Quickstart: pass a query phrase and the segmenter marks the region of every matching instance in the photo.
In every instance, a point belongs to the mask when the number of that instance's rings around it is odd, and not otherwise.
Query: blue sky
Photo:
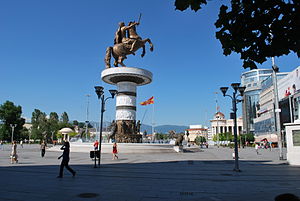
[[[104,67],[103,59],[106,47],[113,45],[114,34],[120,21],[127,23],[132,20],[137,20],[140,12],[142,15],[141,23],[137,28],[138,34],[143,38],[149,37],[154,44],[154,52],[150,52],[148,45],[145,58],[140,58],[141,50],[134,56],[129,56],[125,62],[126,66],[144,68],[152,72],[154,77],[152,83],[138,88],[137,103],[142,102],[153,96],[155,97],[155,110],[154,117],[156,125],[172,124],[176,125],[205,124],[211,119],[215,111],[215,93],[222,86],[228,86],[233,82],[240,82],[240,75],[244,71],[239,55],[234,54],[226,57],[222,54],[221,43],[215,39],[215,29],[214,22],[216,21],[220,5],[229,1],[209,1],[207,6],[196,13],[190,10],[176,11],[174,5],[174,0],[166,1],[154,0],[150,1],[132,0],[127,1],[121,0],[106,1],[90,0],[53,0],[49,1],[31,0],[0,0],[0,67],[1,71],[0,88],[0,104],[8,100],[22,106],[24,117],[31,118],[31,114],[35,108],[47,113],[54,112],[60,114],[65,111],[69,114],[70,120],[86,121],[87,98],[85,94],[90,94],[89,120],[99,121],[100,106],[94,90],[95,84],[104,86],[108,96],[108,89],[116,88],[101,81],[100,74]],[[293,54],[275,59],[282,72],[290,71],[300,65],[299,59]],[[143,123],[151,124],[152,106],[143,106],[137,105],[137,119],[142,119],[146,111]],[[107,110],[104,115],[105,121],[112,121],[115,116],[115,100],[108,100],[107,105]],[[227,98],[223,98],[219,93],[218,100],[222,112],[228,117],[232,102]],[[263,64],[258,68],[271,68],[271,60]]]

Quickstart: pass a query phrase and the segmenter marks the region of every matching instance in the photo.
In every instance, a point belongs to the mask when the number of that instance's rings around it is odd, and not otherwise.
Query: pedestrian
[[[98,149],[99,143],[97,139],[96,142],[95,140],[93,147],[94,145],[94,150],[97,151]]]
[[[46,145],[47,146],[44,140],[43,140],[40,147],[41,151],[41,156],[44,157],[46,149]]]
[[[70,151],[70,145],[68,141],[65,141],[63,146],[59,149],[63,150],[63,154],[62,155],[58,157],[58,159],[63,158],[61,163],[60,168],[59,176],[56,177],[58,178],[62,178],[63,176],[63,171],[64,167],[72,173],[73,177],[77,174],[76,173],[73,169],[69,167],[69,163],[68,165],[70,159],[69,155]]]
[[[113,155],[113,159],[112,160],[118,159],[118,155],[117,157],[118,152],[117,148],[117,144],[115,141],[113,144],[113,152],[112,150]]]
[[[255,149],[258,156],[259,153],[258,151],[259,147],[257,143],[255,143],[255,144]]]
[[[5,150],[4,149],[3,141],[1,139],[0,144],[1,150]]]
[[[23,148],[23,140],[21,140],[20,143],[21,148]]]
[[[11,161],[12,165],[14,162],[18,163],[17,147],[17,145],[16,141],[13,141],[11,155]]]

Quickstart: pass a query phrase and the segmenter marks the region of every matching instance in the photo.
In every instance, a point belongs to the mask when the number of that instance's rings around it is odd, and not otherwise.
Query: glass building
[[[246,72],[241,75],[241,85],[247,87],[244,94],[243,109],[243,128],[245,133],[254,133],[255,128],[253,120],[258,116],[259,105],[260,95],[261,91],[268,88],[272,85],[272,75],[273,69],[254,69]],[[274,126],[270,128],[269,126],[274,124],[273,120],[268,120],[261,124],[262,125],[257,125],[255,129],[259,130],[274,129]],[[283,77],[287,75],[287,73],[277,73],[277,79],[279,80]]]
[[[245,94],[244,92],[243,111],[243,128],[244,128],[243,132],[246,133],[253,133],[254,131],[254,124],[253,119],[257,117],[257,107],[259,100],[259,96],[261,89],[261,85],[262,81],[271,76],[272,72],[272,69],[255,69],[250,71],[244,72],[241,76],[241,85],[246,87]]]

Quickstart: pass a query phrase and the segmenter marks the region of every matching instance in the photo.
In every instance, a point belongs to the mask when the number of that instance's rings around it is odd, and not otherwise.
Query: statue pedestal
[[[118,93],[116,99],[116,112],[117,132],[115,138],[117,142],[127,142],[125,143],[133,142],[141,142],[142,136],[136,132],[136,108],[137,86],[147,85],[152,82],[152,73],[144,69],[129,67],[116,67],[112,68],[109,68],[102,71],[101,76],[102,80],[107,83],[117,86]]]

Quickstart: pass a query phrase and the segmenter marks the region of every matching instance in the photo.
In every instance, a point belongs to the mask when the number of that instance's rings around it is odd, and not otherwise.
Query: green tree
[[[286,55],[292,52],[296,53],[299,58],[300,56],[300,42],[299,38],[300,32],[300,0],[231,0],[231,10],[225,4],[220,7],[218,18],[215,25],[218,30],[216,33],[216,38],[221,42],[224,55],[229,55],[233,52],[240,54],[241,58],[243,61],[243,68],[257,69],[256,62],[261,64],[267,60],[267,58]],[[207,0],[175,0],[175,8],[182,11],[190,7],[195,12],[199,10],[203,5],[207,4]]]
[[[69,123],[69,118],[67,112],[63,112],[61,116],[61,119],[62,123],[66,123],[65,124]]]
[[[155,136],[157,140],[163,140],[168,139],[168,135],[160,133],[156,133]]]
[[[15,106],[13,102],[7,101],[4,104],[0,105],[0,120],[4,123],[0,125],[0,138],[3,140],[8,140],[10,141],[12,133],[12,129],[10,125],[17,125],[14,129],[14,140],[19,140],[21,136],[21,131],[23,128],[24,123],[25,125],[25,119],[21,117],[22,113],[22,107],[20,106]]]
[[[79,124],[80,123],[76,120],[74,120],[73,123],[74,126],[78,126]]]
[[[219,133],[213,136],[213,141],[233,141],[234,139],[234,135],[233,137],[232,133],[228,132],[224,133]]]
[[[83,122],[79,122],[78,125],[79,128],[85,128],[85,123]]]
[[[61,121],[59,123],[59,129],[61,129],[65,127],[67,127],[72,129],[75,127],[70,123],[69,122],[69,118],[67,112],[63,112],[60,119]]]
[[[49,129],[51,136],[52,137],[48,136],[50,139],[51,137],[51,140],[57,139],[56,138],[56,133],[58,132],[59,128],[59,117],[57,113],[55,112],[51,112],[49,116],[48,122],[49,124]],[[52,138],[53,135],[53,139]]]
[[[254,142],[255,138],[254,139],[254,134],[242,134],[240,135],[240,139],[243,145],[244,144],[245,144],[246,141],[250,142]]]
[[[206,142],[206,138],[202,136],[197,136],[195,139],[195,141],[196,145],[200,145]]]
[[[31,134],[31,138],[36,139],[43,139],[47,138],[47,134],[49,135],[50,132],[49,123],[47,120],[47,118],[46,113],[42,112],[38,109],[35,109],[33,113],[32,114],[31,122],[32,124]]]

